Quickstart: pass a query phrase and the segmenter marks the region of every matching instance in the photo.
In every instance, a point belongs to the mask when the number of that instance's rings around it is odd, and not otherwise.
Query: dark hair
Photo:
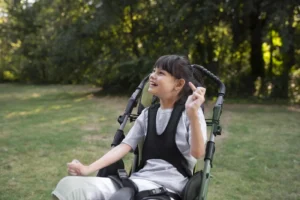
[[[156,62],[154,66],[155,68],[159,68],[166,71],[176,78],[177,79],[183,79],[185,80],[185,84],[183,88],[179,94],[179,100],[185,102],[187,98],[192,92],[191,88],[189,87],[188,82],[192,82],[196,87],[203,86],[203,82],[201,72],[192,66],[189,61],[187,57],[178,55],[164,55],[159,58]]]

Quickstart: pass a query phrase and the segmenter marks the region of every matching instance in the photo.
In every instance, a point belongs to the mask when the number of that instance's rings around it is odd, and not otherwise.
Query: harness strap
[[[182,200],[182,199],[178,194],[170,192],[168,192],[168,196],[169,196],[175,200]]]
[[[156,196],[160,196],[164,195],[172,198],[175,200],[181,200],[180,196],[178,194],[170,192],[164,187],[159,187],[161,188],[156,188],[154,189],[141,191],[136,194],[136,198],[134,199],[139,200],[141,200],[146,197],[152,197],[151,199]]]
[[[165,128],[162,134],[157,134],[156,120],[157,114],[160,104],[155,104],[149,107],[148,112],[148,122],[147,133],[144,142],[142,151],[141,160],[138,167],[137,166],[138,171],[144,167],[148,159],[160,159],[166,161],[175,167],[178,171],[180,173],[185,177],[191,177],[192,174],[188,166],[188,162],[186,158],[182,154],[182,153],[178,148],[176,141],[177,128],[183,112],[185,108],[184,104],[176,103],[172,111],[171,115]]]
[[[127,187],[131,188],[136,192],[134,193],[138,192],[138,188],[136,184],[130,179],[129,180],[128,175],[125,169],[118,169],[118,174],[120,179],[121,179],[123,186],[123,187]]]
[[[175,200],[181,200],[181,198],[178,194],[170,192],[164,187],[161,187],[149,190],[146,190],[138,192],[138,188],[136,184],[130,179],[129,180],[128,175],[125,169],[118,169],[118,173],[119,177],[120,178],[122,183],[121,185],[119,184],[121,188],[127,187],[133,189],[135,194],[135,200],[142,200],[143,198],[157,196],[165,196],[173,198]],[[114,179],[117,177],[109,177],[111,178],[116,182],[118,181]]]
[[[151,190],[147,190],[141,191],[136,194],[136,199],[138,199],[139,200],[145,198],[143,197],[155,196],[160,195],[167,194],[167,190],[163,187],[159,187],[161,188],[156,188]]]
[[[110,178],[119,188],[123,188],[124,187],[122,182],[119,177],[115,176],[108,176],[108,178]]]

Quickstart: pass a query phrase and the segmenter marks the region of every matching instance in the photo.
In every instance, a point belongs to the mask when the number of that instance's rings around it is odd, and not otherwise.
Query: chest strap
[[[163,199],[170,200],[170,197],[174,199],[175,200],[181,200],[181,198],[178,194],[170,192],[164,187],[159,187],[161,188],[156,188],[151,190],[147,190],[141,191],[136,194],[136,196],[135,200],[141,200],[146,197],[153,197],[150,199],[157,197],[159,199]]]
[[[179,123],[180,119],[185,108],[184,104],[176,103],[174,107],[167,125],[165,129],[162,134],[158,135],[156,124],[157,112],[160,106],[158,103],[149,107],[148,112],[148,124],[146,137],[144,143],[141,157],[141,161],[138,167],[138,170],[142,169],[146,164],[147,160],[152,159],[160,159],[166,161],[171,164],[185,177],[191,177],[192,174],[188,167],[188,163],[186,159],[182,154],[178,148],[176,142],[177,127]]]
[[[122,188],[130,188],[135,192],[133,193],[134,197],[130,199],[139,200],[141,200],[147,197],[151,197],[163,200],[170,200],[170,197],[174,199],[175,200],[181,200],[181,198],[178,194],[170,192],[164,187],[161,187],[149,190],[145,190],[138,192],[138,188],[136,184],[130,179],[129,178],[127,173],[125,169],[120,169],[118,170],[119,178],[122,183],[120,186]],[[113,181],[116,181],[114,178]],[[116,195],[119,196],[120,196],[120,194]],[[128,190],[124,190],[122,191],[126,191]],[[110,199],[113,200],[115,199]]]

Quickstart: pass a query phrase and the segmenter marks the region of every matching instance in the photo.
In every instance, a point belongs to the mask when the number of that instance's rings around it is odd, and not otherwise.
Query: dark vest
[[[164,131],[161,135],[158,135],[156,130],[156,119],[157,111],[160,106],[159,104],[155,104],[150,107],[148,111],[148,121],[147,134],[143,146],[141,162],[138,168],[139,169],[143,168],[147,160],[152,159],[161,159],[166,161],[173,165],[184,177],[190,177],[192,176],[191,172],[188,168],[188,163],[184,156],[182,155],[177,146],[175,142],[178,123],[183,112],[185,108],[183,104],[175,104],[168,123]]]

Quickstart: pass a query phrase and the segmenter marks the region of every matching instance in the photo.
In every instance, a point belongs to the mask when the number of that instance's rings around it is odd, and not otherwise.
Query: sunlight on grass
[[[45,112],[44,113],[48,111],[54,110],[58,110],[72,107],[71,103],[66,105],[54,105],[48,108],[42,107],[35,108],[34,110],[26,111],[13,112],[9,113],[4,117],[8,119],[10,119],[11,118],[23,116],[25,117],[31,115],[40,114],[41,112]]]
[[[70,104],[66,104],[68,105],[55,105],[50,107],[49,110],[59,110],[65,108],[69,108],[73,106]]]
[[[0,182],[6,184],[1,184],[0,193],[0,199],[50,199],[50,195],[51,191],[55,186],[59,179],[66,175],[66,163],[71,161],[74,158],[79,158],[83,163],[88,163],[99,157],[110,148],[110,144],[118,125],[116,121],[118,115],[122,113],[128,98],[114,97],[110,97],[94,98],[92,93],[99,90],[93,87],[85,86],[25,86],[4,84],[0,86],[0,102],[1,106],[0,119]],[[86,127],[98,127],[92,129]]]
[[[124,112],[128,98],[104,96],[98,99],[92,93],[100,89],[88,86],[67,86],[61,85],[41,86],[0,84],[0,183],[0,199],[24,200],[50,199],[50,194],[60,179],[66,175],[66,164],[75,158],[86,164],[91,163],[109,150],[114,134],[119,127],[117,117]],[[300,113],[298,108],[283,106],[253,105],[245,104],[241,105],[225,103],[221,120],[223,127],[223,135],[216,138],[216,151],[214,158],[212,172],[213,177],[210,183],[208,196],[208,200],[224,200],[281,199],[296,200],[300,199],[300,161],[299,157],[300,129],[299,125]],[[126,167],[129,170],[132,159],[132,153],[124,158]],[[210,117],[209,109],[205,108],[206,116]],[[131,127],[133,123],[129,123],[125,132]],[[211,108],[211,103],[205,106]]]
[[[80,98],[75,99],[74,102],[79,102],[89,99],[93,98],[95,96],[92,94],[87,95],[86,97]]]
[[[66,124],[70,123],[77,122],[83,119],[83,117],[71,117],[73,118],[69,118],[64,120],[59,123],[61,124]]]
[[[37,108],[37,109],[30,111],[29,111],[13,112],[6,115],[5,118],[9,119],[14,117],[23,116],[31,115],[40,113],[42,110],[42,108]]]

